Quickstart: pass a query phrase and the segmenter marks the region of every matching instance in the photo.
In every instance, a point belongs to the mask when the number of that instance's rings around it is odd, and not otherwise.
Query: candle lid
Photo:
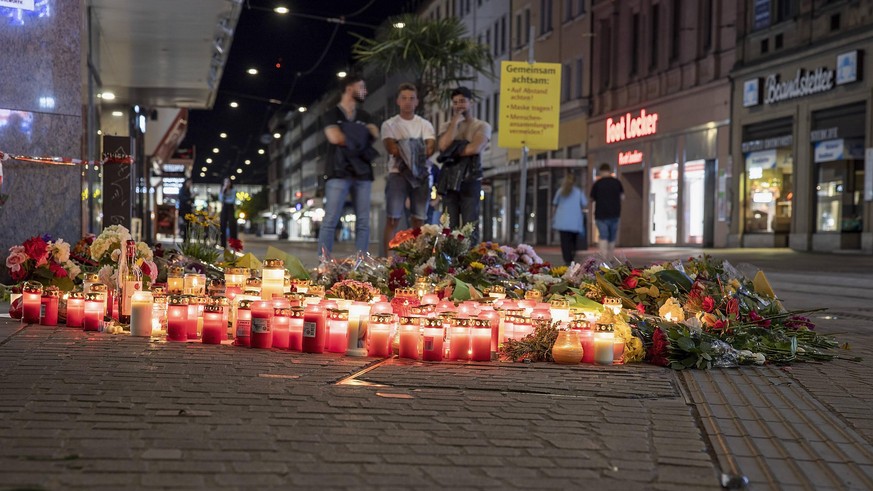
[[[102,303],[104,299],[104,295],[101,293],[90,292],[92,293],[87,293],[84,297],[86,301],[98,302]]]
[[[603,305],[606,307],[619,307],[619,309],[622,305],[622,302],[620,298],[616,297],[604,297],[603,301]]]
[[[243,299],[245,300],[240,300],[239,303],[238,309],[251,309],[251,306],[254,301],[253,300]]]
[[[258,297],[260,296],[260,292],[258,290],[250,289],[246,289],[243,293],[244,295],[249,296],[254,296]]]
[[[525,292],[525,299],[528,300],[538,300],[542,298],[542,294],[540,291],[536,290],[530,290]]]
[[[248,287],[260,287],[261,285],[261,279],[253,277],[250,277],[245,280],[245,286]]]
[[[290,301],[300,301],[302,302],[306,295],[302,293],[296,292],[285,292],[284,294],[284,298]]]
[[[93,292],[103,293],[107,292],[107,287],[105,284],[101,283],[95,283],[90,286],[90,291]]]
[[[430,307],[428,306],[410,306],[409,308],[410,314],[418,316],[424,316],[430,311]]]
[[[421,317],[415,316],[401,316],[399,320],[399,324],[404,325],[421,325]]]
[[[249,268],[239,267],[229,267],[224,269],[224,273],[227,275],[240,275],[249,276],[250,272]]]
[[[274,317],[290,317],[291,315],[291,309],[289,308],[274,308]]]
[[[438,318],[431,317],[429,318],[423,318],[422,323],[423,327],[428,328],[442,328],[443,326],[442,320]]]
[[[569,304],[570,306],[569,300],[565,299],[560,299],[556,298],[550,300],[549,303],[552,308],[561,309],[569,309]]]
[[[181,295],[170,295],[168,298],[168,304],[178,306],[185,306],[189,304],[189,297]]]
[[[280,259],[265,259],[263,263],[263,269],[284,269],[284,261]]]
[[[184,271],[184,267],[180,266],[171,266],[168,270],[168,276],[178,277],[183,275]]]
[[[223,296],[213,296],[210,301],[210,305],[214,305],[220,307],[230,306],[230,301],[227,297]]]
[[[613,324],[597,323],[596,326],[596,331],[599,332],[613,332],[614,330]]]
[[[151,289],[153,295],[157,296],[161,296],[166,295],[166,288],[163,286],[153,286]]]
[[[85,298],[85,294],[83,292],[79,291],[72,291],[74,292],[70,292],[68,296],[68,300],[71,299],[83,299]]]
[[[394,292],[396,297],[417,297],[417,294],[414,288],[397,288]]]
[[[219,289],[224,289],[226,284],[225,280],[220,278],[216,278],[209,281],[209,288],[212,289],[214,288]]]
[[[290,310],[290,314],[289,316],[293,318],[302,318],[304,315],[304,308],[302,307],[291,307]]]
[[[329,317],[332,320],[348,320],[348,310],[342,309],[328,309]]]
[[[43,289],[43,285],[37,282],[31,281],[23,283],[22,290],[25,293],[42,293]]]
[[[97,282],[99,281],[99,277],[97,273],[85,273],[83,279],[84,277],[84,281],[94,283],[92,282]]]
[[[204,297],[196,296],[187,296],[188,298],[188,304],[191,305],[205,305],[208,303],[208,299]]]
[[[499,285],[494,285],[489,288],[486,288],[485,291],[489,294],[493,293],[497,293],[500,294],[505,293],[505,289],[503,286]]]
[[[323,297],[325,293],[325,289],[323,285],[311,285],[309,288],[307,293],[311,296],[316,296]]]
[[[56,287],[50,286],[43,291],[43,296],[55,297],[60,298],[61,294],[60,290]]]
[[[451,319],[451,325],[454,327],[470,327],[471,323],[473,319],[468,317],[455,317]]]
[[[579,319],[575,319],[569,322],[569,328],[579,330],[590,330],[590,323],[586,320]]]
[[[370,323],[387,324],[393,321],[393,313],[377,313],[370,316]]]
[[[204,309],[204,313],[223,313],[223,309],[220,305],[210,304],[211,305],[206,305]]]

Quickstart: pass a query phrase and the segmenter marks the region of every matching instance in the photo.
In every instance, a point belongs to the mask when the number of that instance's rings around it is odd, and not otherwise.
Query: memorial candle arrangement
[[[464,317],[458,317],[453,320],[449,333],[449,360],[468,360],[471,343],[471,331],[470,322],[472,319]]]
[[[152,335],[153,327],[153,310],[154,302],[152,293],[148,291],[135,291],[131,297],[130,331],[132,336],[149,337]]]
[[[289,349],[290,337],[290,324],[291,308],[274,308],[272,329],[273,335],[273,347],[279,349]]]
[[[250,272],[248,268],[242,268],[233,267],[224,269],[225,289],[225,295],[231,300],[243,292],[246,280],[249,276]]]
[[[83,331],[102,331],[103,327],[103,321],[105,312],[104,299],[103,293],[93,292],[85,295],[83,318]]]
[[[302,343],[302,351],[306,353],[323,353],[324,349],[326,334],[325,329],[327,320],[326,313],[323,307],[317,304],[310,304],[305,307],[303,320]]]
[[[22,322],[30,324],[35,324],[39,323],[43,288],[41,284],[34,282],[26,282],[22,289]]]
[[[347,346],[347,337],[349,317],[349,311],[342,309],[330,309],[328,312],[328,338],[327,351],[337,353],[345,353]]]
[[[68,296],[66,314],[66,325],[69,327],[74,327],[81,328],[84,317],[84,311],[85,295],[81,292],[71,292]]]
[[[304,308],[301,306],[297,306],[289,308],[289,336],[288,349],[295,351],[302,351],[302,343]]]
[[[171,295],[180,295],[184,293],[184,268],[178,266],[174,266],[169,268],[167,280],[167,293]]]
[[[165,288],[158,286],[154,286],[151,290],[153,298],[153,331],[167,331],[167,321],[168,299]]]
[[[168,299],[167,322],[168,341],[186,342],[188,338],[188,325],[189,303],[189,298],[181,295],[171,295]]]
[[[252,313],[251,308],[253,301],[244,299],[239,301],[236,313],[236,320],[234,344],[236,346],[249,347],[251,343]]]
[[[411,316],[401,316],[398,330],[399,344],[399,358],[419,359],[420,331],[420,318]]]
[[[492,329],[491,323],[488,319],[481,318],[477,319],[471,319],[471,340],[470,359],[473,361],[491,361],[491,355]]]
[[[272,347],[272,319],[274,312],[273,306],[271,301],[264,300],[254,301],[251,307],[252,320],[251,323],[251,339],[250,344],[252,348],[266,349]]]
[[[203,317],[202,344],[220,344],[222,340],[222,334],[226,332],[226,324],[223,318],[223,309],[220,305],[213,304],[205,306]]]
[[[596,364],[603,365],[612,365],[614,361],[614,333],[612,324],[598,324],[594,337],[594,360]]]
[[[385,358],[391,356],[391,346],[393,314],[388,312],[375,313],[371,315],[368,328],[367,345],[367,355],[371,357]]]
[[[284,265],[284,261],[277,259],[268,259],[264,261],[261,276],[261,298],[264,300],[272,300],[274,294],[281,296],[284,292],[284,276],[285,272]]]
[[[46,326],[57,326],[58,318],[58,311],[60,296],[60,292],[57,288],[51,287],[46,288],[41,297],[40,301],[39,324]]]
[[[359,357],[366,356],[366,338],[368,331],[371,306],[365,302],[354,302],[349,308],[349,316],[347,332],[347,342],[346,355]]]
[[[422,359],[425,361],[442,361],[444,356],[444,345],[445,331],[441,319],[437,318],[422,318],[423,345],[422,350]]]
[[[90,293],[97,293],[101,295],[102,302],[103,308],[104,316],[109,316],[111,312],[108,303],[109,297],[109,293],[108,289],[106,285],[102,283],[95,283],[90,286]]]

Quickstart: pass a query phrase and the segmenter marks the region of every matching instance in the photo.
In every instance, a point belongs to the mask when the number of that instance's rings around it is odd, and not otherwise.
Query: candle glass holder
[[[367,338],[367,355],[371,357],[388,358],[391,354],[391,344],[392,332],[393,314],[384,312],[371,314]]]
[[[132,336],[145,337],[151,337],[153,329],[153,320],[154,302],[152,293],[148,291],[135,291],[131,297],[130,330]]]
[[[81,292],[71,292],[68,296],[66,306],[66,325],[69,327],[81,328],[83,324],[85,295]]]

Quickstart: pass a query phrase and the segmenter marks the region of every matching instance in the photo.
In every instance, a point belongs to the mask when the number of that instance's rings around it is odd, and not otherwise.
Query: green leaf
[[[594,310],[598,312],[602,311],[603,307],[602,304],[595,301],[591,299],[587,298],[582,290],[575,288],[570,287],[567,289],[571,291],[576,295],[567,298],[572,300],[575,303],[570,306],[589,309]]]
[[[682,351],[688,352],[692,351],[695,347],[693,340],[687,337],[678,337],[676,344]]]
[[[73,290],[74,286],[74,282],[68,277],[64,277],[62,278],[55,278],[52,282],[53,285],[57,287],[62,291],[69,291]]]
[[[452,295],[453,300],[460,301],[471,300],[470,285],[458,279],[453,277],[455,281],[455,284]]]
[[[688,293],[691,289],[693,282],[690,277],[680,271],[672,269],[666,269],[655,273],[655,275],[659,280],[676,286],[681,292]]]

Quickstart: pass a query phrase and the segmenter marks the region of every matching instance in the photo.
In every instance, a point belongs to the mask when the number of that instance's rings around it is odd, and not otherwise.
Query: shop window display
[[[686,161],[684,168],[684,181],[685,235],[684,239],[686,244],[702,244],[704,232],[705,190],[705,168],[706,160]]]
[[[790,229],[793,193],[793,157],[789,149],[774,149],[749,153],[745,155],[746,173],[746,213],[745,219],[746,231],[750,233],[788,233]]]
[[[817,198],[816,217],[816,232],[860,232],[862,228],[862,200],[864,176],[863,160],[856,159],[816,163],[817,173],[816,194]]]
[[[650,170],[650,186],[649,201],[651,213],[650,220],[651,227],[649,239],[651,244],[676,244],[678,224],[677,218],[678,194],[678,164],[674,163],[669,165],[654,167]]]

